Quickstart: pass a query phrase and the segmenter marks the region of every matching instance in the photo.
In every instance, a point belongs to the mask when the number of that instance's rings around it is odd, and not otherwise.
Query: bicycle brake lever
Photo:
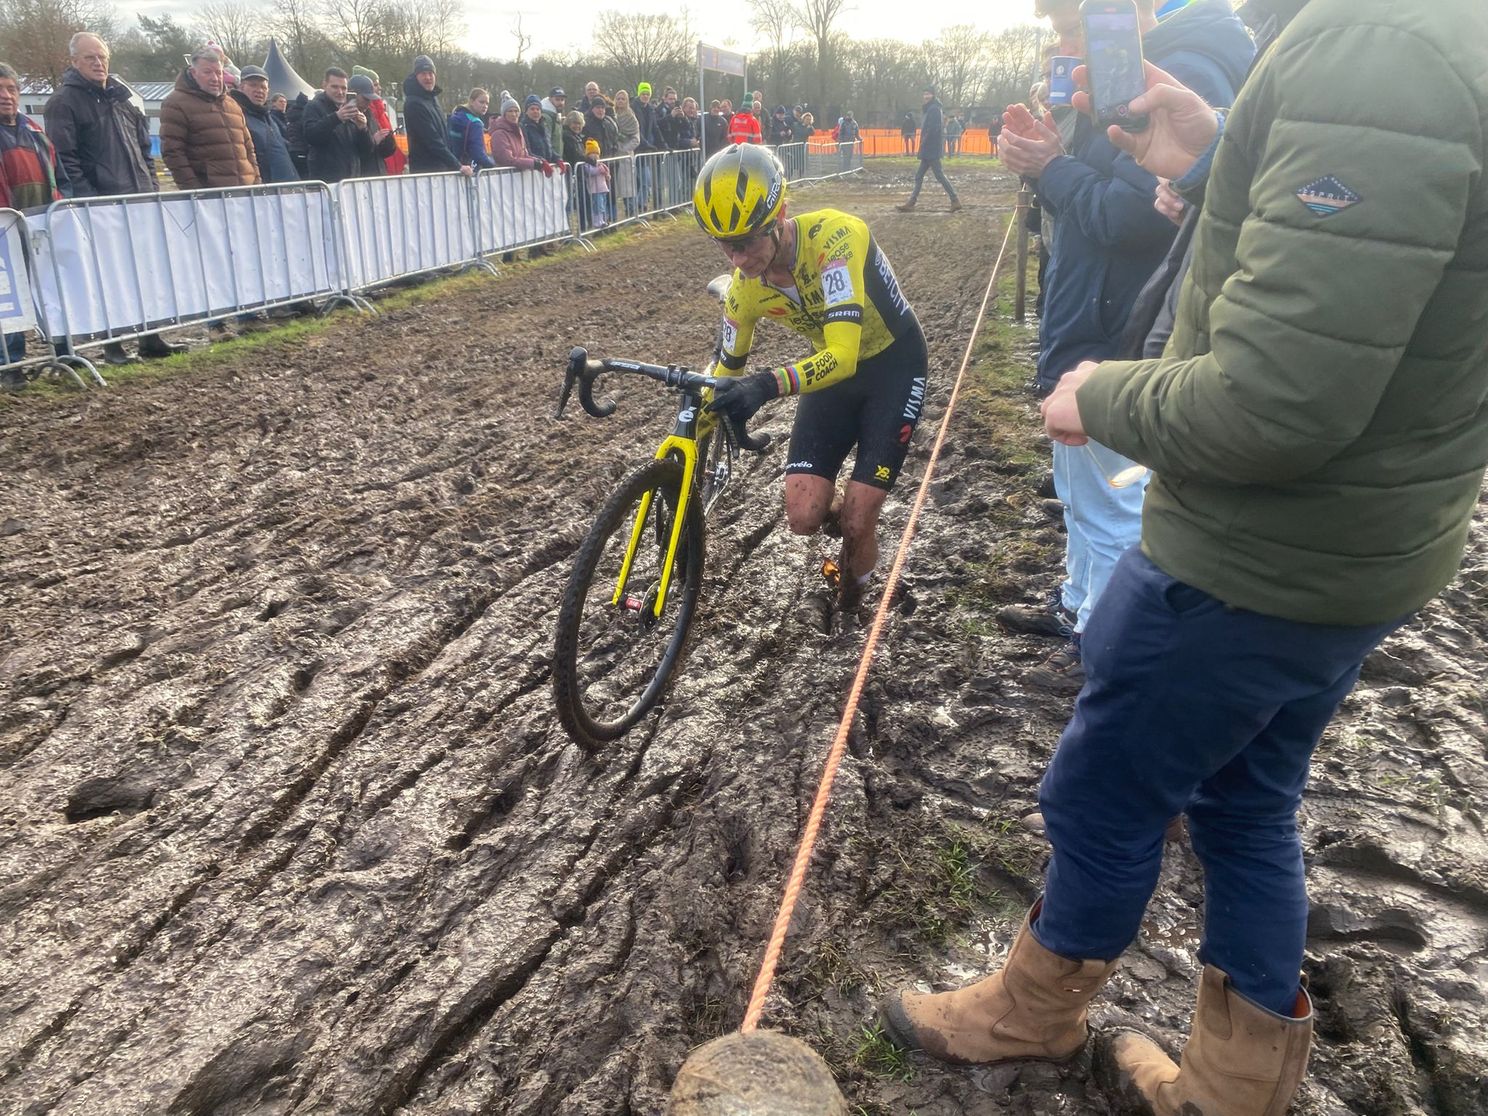
[[[749,433],[743,423],[739,423],[725,413],[721,413],[720,417],[727,423],[733,435],[734,440],[739,447],[754,453],[762,453],[769,447],[773,440],[771,435],[767,433],[756,436]]]
[[[607,418],[615,412],[617,405],[613,399],[607,398],[602,402],[596,403],[593,394],[593,387],[603,369],[602,363],[597,361],[586,361],[584,373],[579,378],[580,402],[586,412],[595,418]]]
[[[561,418],[572,392],[573,388],[578,381],[587,360],[587,351],[581,347],[575,347],[571,352],[565,371],[564,379],[557,404],[552,416],[555,420]]]

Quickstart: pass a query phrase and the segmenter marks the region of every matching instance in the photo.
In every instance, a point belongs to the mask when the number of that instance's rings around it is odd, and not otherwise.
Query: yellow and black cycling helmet
[[[778,218],[784,205],[786,178],[785,171],[774,153],[762,145],[744,144],[725,147],[706,160],[697,178],[694,191],[694,212],[699,225],[712,237],[722,239],[746,237],[771,228]]]

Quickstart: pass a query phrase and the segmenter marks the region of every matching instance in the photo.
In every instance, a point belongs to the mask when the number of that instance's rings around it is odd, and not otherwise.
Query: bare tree
[[[525,52],[531,47],[533,39],[532,35],[524,31],[523,22],[523,13],[519,12],[513,18],[511,34],[516,41],[516,51],[513,61],[520,65],[523,61]]]
[[[753,14],[750,25],[764,38],[768,45],[765,68],[768,78],[775,86],[773,101],[795,101],[801,98],[790,93],[790,76],[794,33],[797,29],[797,19],[791,0],[749,0]]]
[[[819,104],[825,107],[827,103],[827,81],[833,58],[833,34],[835,22],[847,6],[848,0],[796,0],[794,11],[796,25],[813,39],[816,49],[815,54],[819,99]]]
[[[1024,100],[1039,71],[1042,47],[1051,35],[1043,28],[1036,25],[1024,25],[1009,28],[993,37],[989,45],[985,95],[989,105],[999,109],[1008,104]]]
[[[260,10],[238,0],[210,0],[196,8],[194,20],[204,37],[218,44],[233,63],[240,66],[250,61],[260,62],[258,47],[263,40],[264,26]]]
[[[687,24],[667,14],[626,14],[607,10],[600,17],[595,36],[596,48],[602,59],[618,73],[623,83],[632,89],[640,81],[663,80],[663,75],[683,73],[694,50]]]
[[[992,37],[971,25],[958,25],[947,28],[935,39],[926,42],[923,47],[928,79],[937,86],[942,100],[949,108],[975,102],[986,78]]]
[[[326,29],[341,48],[354,57],[365,57],[373,50],[381,33],[379,29],[384,14],[382,0],[321,0]]]
[[[0,57],[29,80],[49,83],[56,89],[69,63],[67,47],[70,37],[78,31],[91,30],[108,40],[115,30],[109,5],[95,0],[0,0]]]

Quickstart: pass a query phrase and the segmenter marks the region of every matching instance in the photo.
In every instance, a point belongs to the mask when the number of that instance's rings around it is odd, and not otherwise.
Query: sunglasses
[[[772,227],[742,237],[728,238],[717,238],[717,242],[725,252],[739,252],[746,251],[762,240],[769,237],[774,228]]]

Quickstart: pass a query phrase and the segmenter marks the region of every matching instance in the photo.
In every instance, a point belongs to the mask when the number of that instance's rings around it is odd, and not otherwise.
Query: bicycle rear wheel
[[[674,517],[680,501],[683,466],[678,460],[654,460],[630,476],[605,504],[576,556],[560,609],[554,653],[554,696],[561,724],[581,747],[594,748],[623,736],[659,702],[681,657],[699,597],[704,554],[704,521],[695,488],[689,495],[687,512],[661,616],[654,613]],[[645,513],[640,538],[618,602],[614,598],[638,514]]]

